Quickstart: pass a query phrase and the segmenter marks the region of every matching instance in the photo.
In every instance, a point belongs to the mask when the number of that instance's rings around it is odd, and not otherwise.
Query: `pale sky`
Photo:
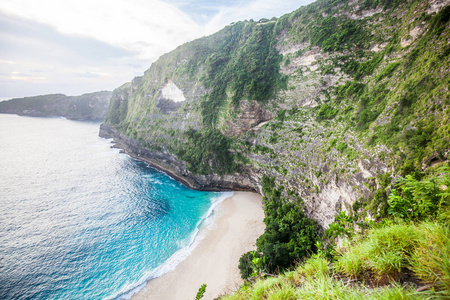
[[[113,90],[136,76],[141,76],[159,56],[172,50],[184,43],[200,37],[214,33],[232,22],[244,20],[279,17],[313,1],[314,0],[255,0],[251,1],[235,0],[81,0],[0,0],[0,100],[19,97],[56,93],[75,95],[103,90]]]

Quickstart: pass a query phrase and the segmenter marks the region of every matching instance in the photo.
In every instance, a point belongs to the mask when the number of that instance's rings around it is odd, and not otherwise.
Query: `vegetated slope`
[[[340,211],[356,211],[380,217],[386,214],[387,192],[393,177],[421,171],[434,164],[447,160],[450,145],[449,104],[449,1],[378,1],[372,0],[350,1],[318,1],[277,19],[239,22],[230,25],[215,34],[185,44],[157,60],[145,74],[115,90],[101,132],[105,136],[113,136],[128,152],[146,159],[196,188],[211,189],[235,188],[262,191],[262,176],[274,179],[275,185],[283,186],[282,197],[295,202],[301,199],[307,215],[325,229]]]
[[[69,119],[86,120],[102,120],[104,117],[109,106],[109,102],[112,94],[110,91],[102,91],[93,93],[85,94],[78,96],[68,96],[61,94],[55,94],[21,98],[17,98],[6,101],[0,102],[0,113],[6,113],[41,117],[56,116],[62,116]]]
[[[450,232],[446,225],[427,222],[417,225],[396,224],[371,230],[365,239],[343,249],[344,254],[336,258],[333,263],[327,258],[320,254],[310,258],[293,270],[276,277],[256,280],[252,285],[246,285],[232,295],[218,297],[223,300],[254,299],[281,299],[285,300],[304,299],[440,299],[446,299],[450,296],[449,275],[448,265],[449,261]],[[348,276],[347,271],[353,274]]]
[[[429,168],[419,179],[411,175],[397,179],[388,199],[388,213],[381,222],[361,219],[355,214],[349,216],[343,211],[317,241],[317,254],[304,255],[291,270],[285,271],[277,276],[266,274],[273,267],[266,262],[273,254],[260,247],[262,242],[266,242],[267,229],[263,236],[258,239],[258,249],[242,256],[239,265],[243,278],[247,279],[244,285],[236,292],[228,296],[219,297],[219,299],[408,299],[448,299],[450,294],[450,169],[449,164],[442,166]],[[279,219],[280,227],[285,227],[286,216]],[[345,238],[345,242],[338,245],[335,241],[336,237]],[[265,201],[265,207],[272,201]],[[308,236],[303,234],[303,240]],[[358,230],[354,228],[356,222]]]

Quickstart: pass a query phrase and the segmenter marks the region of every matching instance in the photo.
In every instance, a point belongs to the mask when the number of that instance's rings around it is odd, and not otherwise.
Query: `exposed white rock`
[[[301,44],[297,44],[291,45],[292,44],[286,45],[277,45],[276,49],[280,54],[285,55],[297,52],[298,51],[304,49],[309,46],[309,43],[299,43]]]
[[[281,72],[287,75],[291,75],[292,74],[300,68],[303,67],[309,67],[311,71],[316,71],[319,66],[317,63],[317,59],[320,58],[327,58],[329,57],[325,54],[320,53],[320,51],[318,47],[313,47],[313,49],[309,51],[308,51],[302,55],[291,60],[289,65],[281,67]]]
[[[351,18],[356,19],[363,19],[367,17],[370,17],[374,15],[382,12],[383,11],[382,7],[378,7],[378,8],[370,10],[362,11],[360,16],[356,15],[352,15]]]
[[[186,99],[183,93],[170,78],[168,81],[161,90],[162,96],[165,99],[173,100],[175,102],[181,102],[186,100]]]
[[[345,211],[347,206],[351,206],[353,203],[356,196],[351,187],[346,183],[342,183],[338,185],[331,183],[325,187],[318,196],[319,196],[320,201],[312,201],[314,202],[305,201],[305,204],[309,213],[310,217],[318,221],[319,224],[325,229],[334,221],[334,217],[341,211]]]
[[[371,50],[369,51],[375,52],[379,52],[385,48],[383,47],[387,47],[385,46],[389,44],[386,42],[384,43],[375,45],[369,49]]]
[[[363,19],[367,17],[370,17],[383,11],[382,7],[379,7],[375,9],[362,11],[357,14],[353,12],[352,13],[348,12],[346,12],[339,14],[335,14],[336,17],[343,15],[351,19],[355,20],[359,20]],[[356,10],[359,10],[359,6],[355,7]]]
[[[318,56],[317,53],[311,52],[309,52],[295,60],[296,65],[299,66],[309,66],[316,62],[316,56]]]
[[[424,28],[422,27],[416,27],[409,32],[409,36],[406,38],[402,38],[401,41],[401,46],[404,47],[408,46],[423,32]]]
[[[358,162],[358,167],[359,167],[362,174],[365,179],[367,179],[371,177],[375,176],[375,174],[373,174],[367,169],[365,167],[362,161],[360,159]],[[366,164],[370,164],[371,163],[366,160]]]
[[[450,0],[433,0],[435,1],[430,1],[430,7],[426,10],[427,14],[431,14],[436,13],[442,8],[450,4]]]

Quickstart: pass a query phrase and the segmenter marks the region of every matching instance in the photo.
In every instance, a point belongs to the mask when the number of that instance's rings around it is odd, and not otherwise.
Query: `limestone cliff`
[[[277,19],[234,23],[215,34],[183,45],[154,62],[145,74],[115,90],[100,135],[114,138],[118,145],[131,154],[146,160],[195,188],[204,189],[243,189],[261,192],[261,180],[264,175],[275,177],[277,184],[284,186],[285,197],[300,197],[309,216],[314,218],[323,227],[327,227],[339,211],[364,210],[370,215],[375,215],[384,209],[389,178],[427,167],[429,161],[447,161],[450,146],[449,97],[449,1],[374,1],[320,0]]]

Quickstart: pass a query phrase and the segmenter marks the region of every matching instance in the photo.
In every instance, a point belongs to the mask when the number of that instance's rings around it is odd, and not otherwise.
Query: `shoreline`
[[[115,148],[119,149],[124,152],[119,152],[128,155],[132,158],[146,163],[151,167],[155,169],[165,173],[169,176],[175,180],[180,182],[187,187],[194,190],[198,190],[214,192],[221,192],[224,190],[214,189],[200,189],[194,184],[186,178],[184,178],[176,173],[176,172],[168,167],[164,167],[156,161],[149,158],[138,156],[140,155],[135,155],[125,150],[124,149],[124,145],[120,144],[118,146],[116,141],[114,147]]]
[[[238,265],[240,256],[246,252],[256,249],[256,240],[264,231],[262,198],[259,194],[248,192],[241,192],[237,191],[231,196],[223,200],[214,211],[216,215],[213,223],[202,229],[203,239],[201,239],[188,257],[177,265],[174,270],[154,279],[148,281],[144,287],[130,298],[134,300],[150,299],[155,300],[161,299],[168,300],[194,299],[198,290],[202,284],[207,284],[206,291],[203,300],[213,299],[223,294],[232,292],[238,289],[243,281],[240,276]]]
[[[180,182],[191,189],[202,191],[220,192],[227,191],[241,191],[261,193],[259,179],[249,174],[224,174],[220,175],[215,173],[199,175],[192,174],[186,169],[183,161],[178,161],[176,157],[172,154],[149,150],[142,146],[139,141],[134,140],[125,136],[112,127],[103,123],[100,126],[99,137],[106,139],[112,139],[111,144],[114,144],[110,147],[120,149],[120,152],[128,155],[134,159],[146,162],[150,166],[165,173],[174,179]]]

